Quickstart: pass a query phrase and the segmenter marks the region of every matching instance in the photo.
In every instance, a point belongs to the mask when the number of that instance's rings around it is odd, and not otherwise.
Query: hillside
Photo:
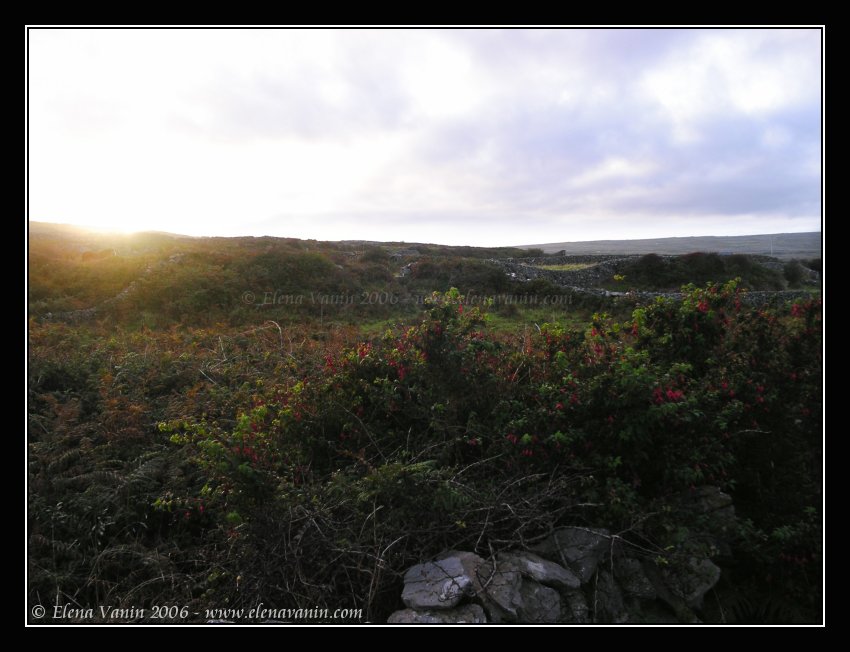
[[[194,238],[164,233],[110,234],[61,225],[32,223],[29,233],[29,309],[33,317],[66,320],[105,318],[114,323],[156,326],[171,324],[250,323],[259,316],[289,323],[327,317],[353,323],[411,314],[429,293],[458,287],[465,295],[483,297],[534,297],[537,303],[550,296],[566,297],[573,310],[584,303],[589,311],[598,306],[596,290],[622,293],[630,290],[675,292],[686,283],[722,282],[738,277],[749,290],[818,289],[819,259],[784,264],[773,257],[692,253],[685,256],[542,255],[539,249],[456,247],[415,243],[327,242],[268,237]],[[501,312],[516,312],[513,307],[500,305]]]
[[[547,253],[563,252],[568,255],[593,254],[624,255],[644,254],[679,255],[695,252],[713,252],[725,254],[746,254],[767,255],[782,259],[808,259],[821,257],[821,240],[822,236],[820,232],[808,232],[806,233],[788,233],[741,236],[712,236],[619,240],[607,240],[576,242],[565,242],[528,245],[522,247],[540,249]]]
[[[276,238],[189,238],[159,233],[119,235],[37,226],[30,231],[27,392],[27,597],[30,622],[45,622],[38,608],[61,608],[66,623],[319,622],[381,622],[432,618],[427,604],[436,604],[441,619],[566,623],[815,622],[821,618],[822,536],[822,327],[818,270],[769,258],[738,255],[547,256],[535,251],[399,243],[323,242]],[[434,593],[414,600],[417,573],[442,572],[439,561],[452,550],[456,573],[461,557],[494,580],[458,579],[475,594],[454,595],[457,611]],[[592,546],[593,565],[561,545]],[[103,615],[97,605],[113,605],[117,615]],[[273,610],[273,617],[251,611],[261,604]]]

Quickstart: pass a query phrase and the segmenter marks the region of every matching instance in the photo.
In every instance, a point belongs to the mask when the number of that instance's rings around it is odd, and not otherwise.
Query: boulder
[[[721,491],[718,487],[710,485],[704,485],[687,492],[682,496],[681,505],[683,509],[701,516],[702,527],[705,531],[698,533],[704,542],[709,540],[719,554],[726,556],[731,555],[730,541],[734,534],[736,522],[735,510],[731,496]]]
[[[566,590],[579,588],[581,583],[573,572],[555,563],[530,552],[514,552],[510,553],[501,553],[496,557],[501,561],[510,563],[517,567],[523,575],[544,585]]]
[[[492,622],[555,623],[561,619],[561,601],[557,591],[541,584],[523,573],[521,568],[514,561],[496,560],[495,569],[488,563],[481,567],[481,579],[484,589],[483,602]]]
[[[496,564],[486,563],[479,568],[479,578],[484,589],[481,598],[492,622],[496,623],[505,622],[517,622],[519,615],[520,586],[523,578],[518,568],[510,562],[497,562]]]
[[[655,562],[651,560],[644,560],[641,565],[646,576],[652,584],[659,598],[670,607],[677,623],[698,623],[700,622],[693,610],[686,602],[678,592],[671,589],[669,585],[670,581],[668,576],[660,570]]]
[[[528,623],[558,623],[561,618],[561,604],[560,597],[557,591],[528,578],[523,578],[520,588],[520,598],[517,611],[519,622]]]
[[[474,604],[466,604],[450,610],[427,610],[421,611],[413,609],[406,609],[394,612],[388,619],[388,623],[393,624],[482,624],[487,622],[486,616],[481,606]]]
[[[589,610],[585,596],[580,590],[574,590],[565,593],[566,605],[564,609],[563,618],[567,623],[584,624],[589,621]]]
[[[710,485],[704,485],[685,493],[683,497],[683,503],[687,505],[696,512],[703,514],[723,509],[734,505],[731,496],[721,491],[718,487]]]
[[[467,574],[459,557],[448,557],[439,561],[429,562],[411,567],[405,574],[402,600],[410,608],[419,610],[438,609],[450,609],[456,606],[464,596],[474,591],[472,578]]]
[[[665,582],[672,592],[679,597],[692,609],[699,609],[702,605],[704,596],[720,579],[721,569],[709,559],[690,558],[685,564],[665,569],[661,572]]]
[[[613,576],[608,570],[600,570],[595,585],[594,608],[594,622],[601,623],[626,623],[629,619],[625,607],[622,593]]]
[[[615,561],[615,576],[619,583],[625,597],[643,600],[653,600],[657,598],[657,593],[652,583],[647,576],[639,560],[630,558],[625,558]]]
[[[609,550],[611,541],[608,530],[574,527],[567,527],[556,530],[533,549],[537,553],[546,558],[557,562],[570,569],[578,578],[582,584],[588,582],[594,574],[598,564],[605,556]]]
[[[459,562],[464,574],[471,579],[473,591],[477,596],[481,591],[481,584],[479,580],[480,569],[486,562],[483,558],[476,554],[469,552],[452,550],[441,555],[439,561],[451,559],[455,559]]]

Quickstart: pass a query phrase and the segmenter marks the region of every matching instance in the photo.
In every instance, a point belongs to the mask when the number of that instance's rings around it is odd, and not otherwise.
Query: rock
[[[715,530],[725,533],[735,524],[735,510],[731,496],[723,492],[716,486],[707,485],[699,487],[683,496],[682,503],[684,508],[707,517],[707,524]]]
[[[560,597],[557,591],[528,578],[523,578],[520,589],[520,600],[518,608],[518,621],[524,623],[557,623],[561,618],[561,604]]]
[[[682,623],[698,623],[700,622],[693,610],[677,592],[671,589],[668,585],[668,578],[662,573],[654,562],[650,560],[644,560],[641,565],[647,578],[649,579],[656,591],[659,598],[671,608],[677,622]]]
[[[459,562],[465,574],[473,581],[473,585],[480,587],[480,583],[478,580],[479,568],[487,562],[483,558],[476,554],[470,552],[453,550],[441,555],[439,562],[453,558]]]
[[[637,559],[627,558],[619,559],[615,564],[615,576],[623,592],[626,597],[644,600],[653,600],[657,597],[657,593],[652,583],[646,575],[641,564]]]
[[[733,502],[731,496],[721,491],[717,486],[705,485],[686,493],[683,497],[683,503],[688,504],[692,510],[702,514],[712,512],[732,506]]]
[[[583,593],[579,589],[565,593],[565,597],[567,605],[564,611],[564,619],[569,623],[583,624],[588,622],[588,617],[589,611],[586,599]]]
[[[661,572],[665,582],[673,593],[679,597],[692,609],[697,609],[701,607],[705,595],[719,580],[721,573],[721,569],[708,559],[702,559],[690,558],[687,563],[678,567],[665,569]]]
[[[476,554],[464,551],[456,551],[452,550],[442,555],[440,561],[453,558],[460,562],[464,575],[471,579],[471,585],[467,592],[469,595],[481,597],[483,602],[484,591],[481,580],[482,572],[481,570],[485,564],[492,566],[491,562],[486,562],[483,558]]]
[[[613,576],[608,570],[600,570],[595,584],[594,615],[594,622],[601,623],[623,623],[628,622],[629,618],[625,608],[622,593]]]
[[[511,553],[500,553],[497,558],[502,561],[511,563],[517,567],[522,574],[544,585],[562,589],[575,589],[580,587],[581,582],[572,571],[530,552],[515,552]]]
[[[481,606],[474,604],[466,604],[451,610],[431,610],[419,611],[412,609],[406,609],[394,612],[388,619],[388,623],[393,624],[482,624],[487,622],[486,616]]]
[[[715,535],[714,542],[721,554],[730,555],[731,551],[728,540],[733,531],[736,521],[735,510],[731,496],[721,491],[718,487],[707,485],[697,488],[689,497],[689,502],[684,503],[697,513],[704,515],[707,527]]]
[[[610,548],[610,539],[608,531],[603,529],[595,530],[587,528],[571,527],[565,527],[555,531],[537,546],[533,550],[548,559],[559,562],[573,571],[583,585],[590,580],[598,564],[604,557]]]
[[[479,578],[484,588],[481,597],[492,622],[496,623],[505,622],[516,622],[519,617],[520,588],[523,578],[518,568],[510,562],[497,562],[494,569],[492,563],[485,563],[479,570]]]
[[[413,609],[423,610],[434,609],[450,609],[457,605],[466,594],[473,592],[472,580],[466,573],[460,559],[456,557],[448,557],[441,560],[417,565],[412,567],[405,573],[402,599],[407,606]]]
[[[437,560],[416,565],[405,573],[402,598],[408,608],[396,612],[388,619],[390,623],[539,623],[617,623],[700,622],[694,610],[700,609],[705,595],[719,580],[721,570],[709,559],[679,555],[663,560],[643,560],[626,556],[627,550],[615,550],[608,562],[602,563],[611,550],[611,538],[606,531],[575,527],[558,529],[534,549],[540,554],[524,551],[503,552],[488,560],[470,552],[450,551]],[[722,511],[731,507],[721,492],[707,491],[699,494]]]
[[[484,589],[483,600],[492,622],[554,623],[560,621],[561,609],[560,597],[557,591],[543,585],[529,577],[525,577],[520,567],[512,561],[497,560],[495,571],[489,563],[481,567],[481,578]]]
[[[629,622],[639,624],[678,624],[680,622],[670,610],[661,601],[641,601],[630,613],[630,617]]]

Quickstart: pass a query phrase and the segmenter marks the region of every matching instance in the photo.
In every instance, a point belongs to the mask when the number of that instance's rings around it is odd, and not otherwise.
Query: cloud
[[[638,86],[648,102],[656,102],[669,118],[676,140],[688,142],[702,138],[700,127],[705,120],[713,120],[719,115],[746,115],[755,119],[806,104],[819,97],[819,34],[815,31],[786,32],[780,31],[731,31],[701,35],[682,51],[642,75]]]
[[[324,238],[355,237],[491,244],[608,237],[613,230],[625,237],[772,231],[794,225],[795,230],[817,230],[820,212],[820,32],[816,30],[410,30],[406,31],[148,30],[31,30],[30,35],[30,218],[102,224],[119,222],[192,233],[253,233]]]

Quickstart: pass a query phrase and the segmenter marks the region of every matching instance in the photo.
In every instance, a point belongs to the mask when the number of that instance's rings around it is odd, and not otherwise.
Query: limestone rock
[[[465,595],[473,591],[472,580],[466,573],[460,559],[456,557],[449,557],[438,561],[421,564],[412,567],[405,573],[402,599],[407,606],[413,609],[423,610],[434,609],[450,609],[457,605]]]
[[[637,559],[628,558],[624,558],[615,562],[615,576],[618,581],[623,592],[626,597],[647,600],[653,600],[657,597],[657,593],[652,583],[646,575],[641,564]]]
[[[572,527],[559,528],[533,550],[551,560],[558,562],[567,567],[574,573],[583,584],[589,581],[593,575],[599,562],[603,559],[610,548],[610,538],[607,530]]]
[[[719,580],[722,570],[710,560],[691,558],[684,566],[664,570],[662,574],[671,591],[683,600],[691,609],[697,609],[701,607],[705,595]]]
[[[451,610],[428,610],[420,611],[412,609],[406,609],[394,612],[388,619],[388,623],[393,624],[482,624],[487,622],[486,616],[481,606],[474,604],[466,604]]]
[[[482,592],[480,578],[480,568],[486,563],[484,559],[478,555],[467,551],[458,551],[452,550],[442,555],[440,561],[446,560],[452,558],[456,559],[459,562],[464,574],[471,579],[472,585],[471,594],[478,595]]]
[[[566,606],[564,610],[564,620],[569,623],[584,624],[589,621],[589,610],[585,596],[580,590],[573,590],[565,594]]]
[[[500,561],[510,562],[518,568],[522,574],[544,585],[550,586],[561,589],[575,589],[580,587],[581,582],[572,571],[530,552],[514,552],[512,553],[502,553],[497,556]]]
[[[518,568],[510,562],[497,562],[494,569],[490,563],[485,563],[480,569],[480,580],[486,588],[481,596],[492,622],[517,622],[519,615],[519,592],[523,577]]]
[[[481,570],[484,593],[483,600],[492,622],[553,623],[558,622],[561,617],[561,602],[558,592],[524,575],[520,567],[512,561],[497,560],[495,571],[490,564],[485,564]]]
[[[523,578],[520,588],[520,600],[518,608],[518,621],[525,623],[557,623],[561,618],[561,604],[560,597],[557,591],[528,578]]]
[[[692,491],[687,493],[683,501],[690,504],[691,508],[695,511],[703,514],[723,509],[732,506],[733,502],[731,496],[721,491],[718,487],[710,485],[705,485],[696,488]]]
[[[600,570],[595,585],[595,598],[594,602],[595,608],[594,621],[600,623],[626,623],[629,619],[625,607],[622,593],[613,576],[608,570]]]

